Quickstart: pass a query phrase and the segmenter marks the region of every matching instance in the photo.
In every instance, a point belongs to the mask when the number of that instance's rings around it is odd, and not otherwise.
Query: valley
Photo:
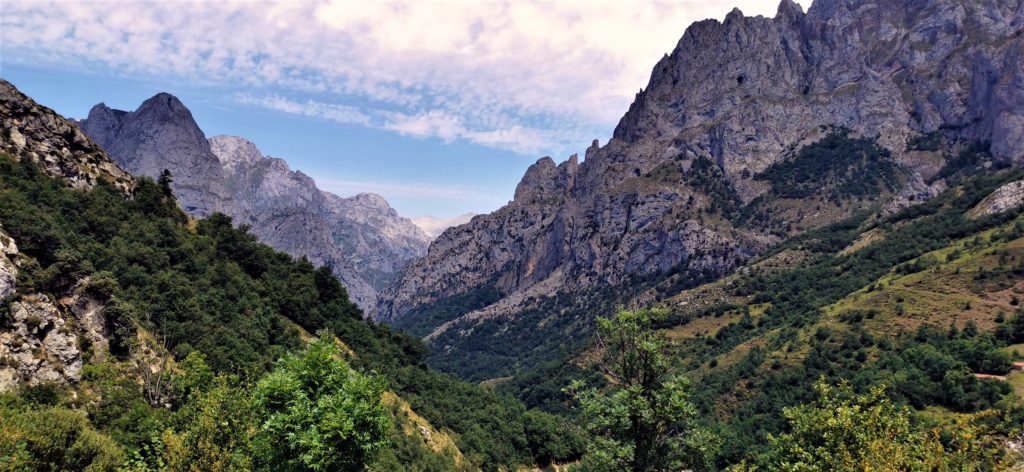
[[[748,16],[736,8],[722,19],[694,22],[655,66],[608,139],[566,159],[532,158],[510,201],[491,213],[406,219],[380,194],[335,195],[281,158],[268,156],[246,137],[206,135],[182,100],[162,91],[129,112],[97,104],[85,120],[69,120],[0,80],[0,467],[15,470],[578,470],[1020,470],[1024,463],[1024,4],[1020,0],[962,1],[782,0],[773,16]]]

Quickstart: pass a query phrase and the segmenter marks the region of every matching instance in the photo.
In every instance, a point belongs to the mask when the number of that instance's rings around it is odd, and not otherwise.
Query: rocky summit
[[[581,163],[576,156],[559,164],[546,156],[528,169],[508,206],[445,232],[433,242],[426,257],[410,265],[401,278],[379,297],[378,317],[393,321],[423,316],[428,307],[461,294],[497,291],[497,296],[459,307],[428,323],[435,337],[457,320],[466,336],[479,335],[471,328],[482,319],[516,315],[540,297],[597,286],[614,286],[636,278],[671,271],[690,274],[723,273],[789,236],[885,203],[889,212],[926,200],[943,188],[952,166],[949,157],[980,149],[998,166],[1024,164],[1024,36],[1024,4],[1015,0],[968,2],[953,0],[816,0],[807,12],[790,0],[782,0],[775,17],[749,17],[735,9],[723,21],[707,20],[689,26],[672,52],[655,64],[648,86],[640,91],[605,146],[594,142]],[[460,348],[446,343],[446,353]]]
[[[162,92],[146,101],[134,112],[114,110],[102,104],[96,105],[79,125],[120,164],[134,174],[156,177],[165,168],[173,174],[172,189],[185,210],[199,218],[218,212],[226,213],[238,224],[245,224],[261,241],[297,257],[306,257],[316,265],[328,266],[347,288],[353,300],[368,311],[376,305],[376,292],[388,284],[410,260],[424,254],[430,238],[407,219],[400,217],[381,196],[364,194],[345,199],[318,189],[313,179],[301,172],[291,170],[284,160],[263,155],[253,143],[241,137],[219,136],[207,139],[187,108],[174,96]]]
[[[174,176],[173,188],[177,197],[187,212],[202,217],[218,212],[229,212],[232,206],[231,196],[224,186],[223,172],[203,133],[194,120],[189,110],[175,97],[169,94],[161,93],[145,101],[133,112],[114,110],[101,103],[91,109],[87,119],[80,122],[81,129],[98,143],[121,167],[134,175],[156,177],[164,169],[170,169]]]
[[[17,157],[25,156],[37,162],[46,173],[63,179],[69,185],[76,188],[90,188],[100,181],[105,180],[128,192],[133,186],[132,178],[107,157],[99,146],[73,124],[55,112],[34,102],[7,81],[0,79],[0,125],[2,129],[0,136],[0,151]]]

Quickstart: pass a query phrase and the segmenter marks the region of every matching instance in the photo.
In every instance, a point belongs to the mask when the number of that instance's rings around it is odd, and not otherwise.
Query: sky
[[[604,144],[637,91],[645,86],[655,63],[673,48],[689,24],[705,18],[721,19],[735,6],[748,15],[775,15],[778,0],[582,1],[479,0],[387,1],[303,0],[279,1],[96,1],[4,0],[0,12],[0,75],[37,101],[71,118],[83,118],[96,103],[130,111],[157,92],[171,92],[184,102],[208,136],[226,134],[248,137],[266,154],[286,159],[293,168],[312,176],[320,187],[346,197],[361,192],[380,193],[404,216],[450,216],[493,211],[510,200],[525,169],[543,155],[561,161],[584,150],[594,138]]]

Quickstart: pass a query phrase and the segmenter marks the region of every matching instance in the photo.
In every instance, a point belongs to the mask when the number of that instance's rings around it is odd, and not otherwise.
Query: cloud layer
[[[593,1],[396,1],[354,2],[339,0],[264,2],[180,1],[128,2],[6,0],[0,14],[1,60],[97,69],[123,75],[171,77],[234,90],[237,102],[349,124],[391,130],[404,135],[448,141],[462,140],[526,154],[564,154],[608,133],[661,55],[671,50],[689,22],[708,17],[722,17],[735,3],[748,14],[773,14],[777,2],[765,0]]]

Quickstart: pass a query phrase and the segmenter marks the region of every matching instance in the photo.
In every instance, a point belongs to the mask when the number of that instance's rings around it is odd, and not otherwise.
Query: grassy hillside
[[[936,408],[955,414],[970,414],[995,408],[1020,413],[1020,400],[1005,381],[975,379],[974,373],[1003,375],[1010,371],[1008,345],[1017,341],[1007,327],[1018,320],[1019,297],[1024,291],[1021,268],[1024,222],[1018,211],[972,219],[970,210],[1002,183],[1020,179],[1024,173],[1015,171],[968,179],[929,202],[884,219],[870,212],[787,242],[733,276],[669,297],[662,304],[672,312],[663,327],[676,342],[676,356],[681,370],[698,382],[697,402],[726,439],[721,459],[724,464],[763,453],[767,433],[778,434],[784,427],[782,408],[810,400],[811,386],[820,377],[832,382],[847,378],[860,390],[880,383],[890,387],[890,396],[923,411]],[[1007,380],[1020,382],[1016,373]]]
[[[1020,390],[1022,373],[1010,373],[1005,380],[976,378],[974,374],[1005,375],[1024,350],[1010,347],[1022,341],[1012,334],[1024,317],[1019,314],[1024,290],[1024,222],[1019,209],[980,218],[974,208],[1000,185],[1024,178],[1022,170],[964,171],[962,166],[948,174],[960,176],[947,191],[928,202],[887,217],[870,205],[847,219],[790,239],[726,277],[672,273],[581,294],[563,294],[537,303],[537,309],[515,317],[488,321],[489,336],[473,336],[473,363],[458,363],[463,353],[440,349],[431,362],[475,380],[500,377],[488,382],[532,405],[572,415],[572,404],[562,390],[574,378],[601,385],[595,361],[602,353],[592,345],[593,318],[610,316],[616,303],[654,304],[669,311],[656,326],[671,339],[675,372],[693,379],[693,399],[705,423],[721,440],[718,465],[768,461],[768,435],[787,431],[784,408],[812,402],[817,380],[833,384],[846,379],[855,391],[866,392],[873,386],[886,385],[887,398],[914,409],[914,421],[949,434],[965,421],[986,416],[992,437],[1020,434],[1024,420]],[[858,178],[868,188],[889,186],[891,173],[875,179]],[[442,336],[433,341],[442,347],[454,342]],[[872,149],[868,143],[857,143],[868,157]],[[545,348],[556,338],[557,349]],[[477,370],[480,361],[490,368]]]

